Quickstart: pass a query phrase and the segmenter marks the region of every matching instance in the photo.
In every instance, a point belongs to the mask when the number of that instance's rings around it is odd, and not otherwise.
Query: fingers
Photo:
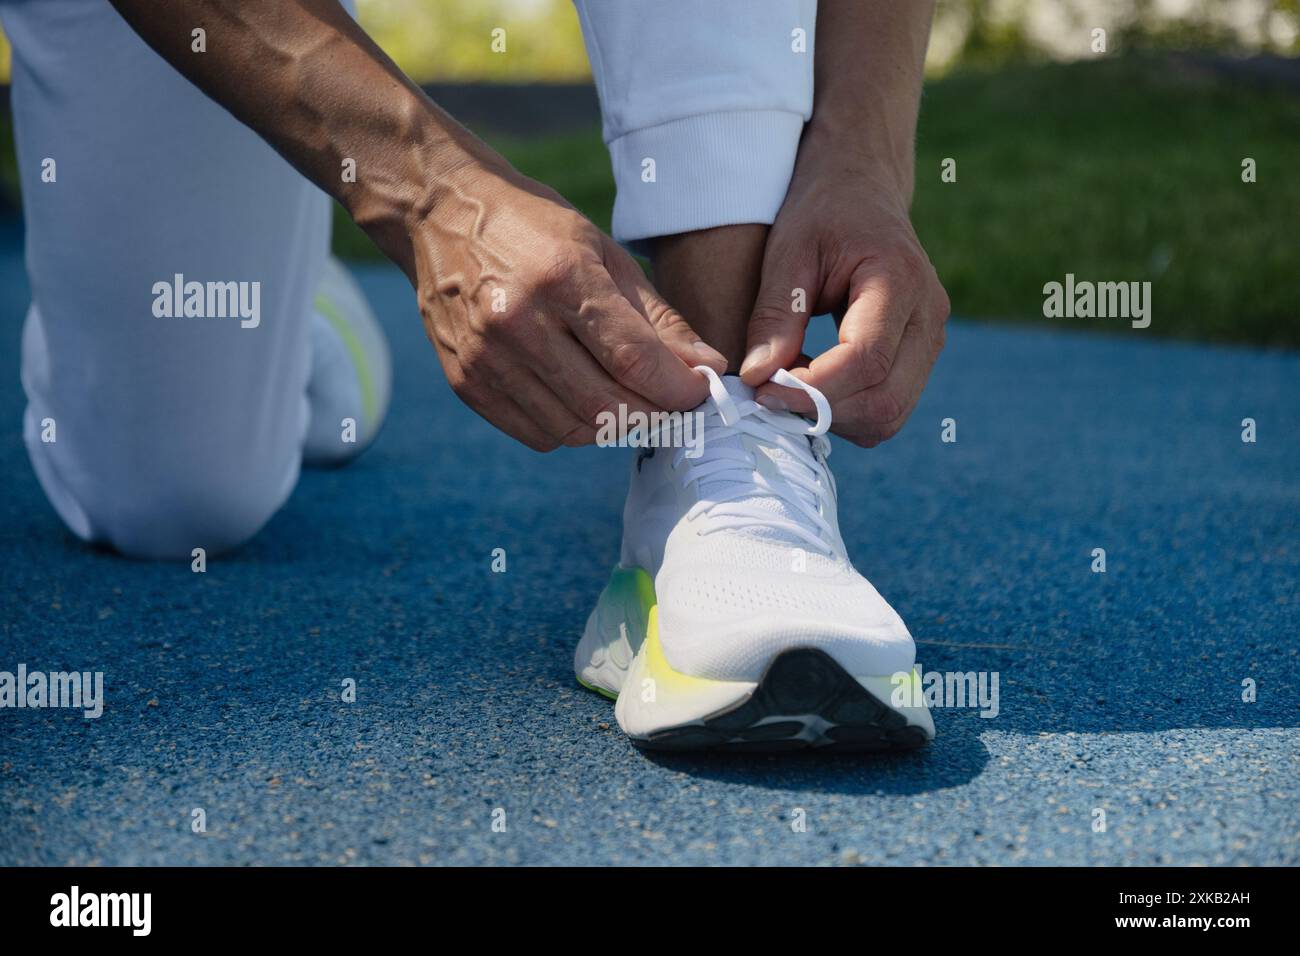
[[[532,447],[542,449],[592,440],[598,414],[626,405],[629,411],[687,410],[698,406],[708,394],[708,382],[691,367],[705,363],[723,368],[722,357],[698,347],[698,337],[654,291],[631,259],[554,193],[535,184],[512,184],[493,178],[493,188],[472,197],[477,210],[474,229],[450,238],[441,230],[426,230],[413,237],[416,281],[423,321],[455,392],[482,416]]]
[[[497,393],[489,407],[490,413],[476,403],[469,403],[473,410],[499,429],[535,451],[544,453],[552,451],[559,446],[559,442],[549,434],[545,428],[540,425],[531,413],[510,396]]]
[[[904,323],[885,374],[864,375],[851,350],[861,351],[861,341],[845,341],[810,362],[802,355],[791,374],[822,391],[831,402],[834,422],[832,431],[868,448],[892,437],[900,430],[918,402],[943,344],[949,307],[947,296],[936,280],[921,294],[918,306]],[[756,390],[756,399],[769,408],[813,415],[812,402],[805,393],[767,383]],[[848,314],[840,336],[860,334],[864,326],[862,315],[848,328]],[[892,342],[892,333],[885,329],[881,335],[865,340]],[[893,307],[877,298],[878,315]],[[862,288],[869,289],[872,281],[865,281]],[[854,299],[855,306],[863,299]]]
[[[662,342],[687,366],[707,365],[720,375],[725,374],[728,363],[722,354],[705,343],[679,313],[656,295],[646,306],[647,316]]]
[[[563,399],[533,371],[528,369],[519,369],[511,377],[509,391],[514,403],[527,412],[554,445],[576,446],[594,442],[596,431],[591,421],[585,421],[569,407]]]
[[[548,451],[562,445],[588,444],[594,441],[606,413],[626,422],[619,410],[652,414],[665,408],[644,393],[680,403],[677,408],[694,408],[707,394],[708,384],[660,341],[653,326],[616,289],[611,278],[601,269],[586,272],[581,284],[574,279],[525,300],[530,304],[485,313],[481,325],[451,323],[452,334],[442,334],[437,321],[425,321],[448,378],[457,395],[488,421],[535,450]],[[645,366],[627,361],[634,352],[644,356]],[[685,379],[685,384],[667,382],[670,371]],[[618,376],[638,384],[638,391],[621,385]],[[585,333],[588,341],[581,341],[571,326]]]
[[[610,276],[602,270],[599,275],[592,275],[582,285],[582,300],[566,311],[566,317],[575,336],[617,383],[663,409],[680,411],[695,408],[708,394],[707,381],[661,340],[655,327],[628,301]]]
[[[901,258],[897,257],[887,260],[866,260],[853,271],[850,283],[849,306],[840,325],[840,343],[812,361],[808,381],[823,392],[832,404],[864,389],[879,385],[887,379],[895,362],[902,337],[924,288],[921,274],[912,275],[910,266],[899,265]]]
[[[561,442],[554,437],[552,429],[541,424],[532,412],[519,403],[513,396],[484,381],[469,379],[454,358],[443,361],[450,382],[457,396],[477,414],[502,431],[536,451],[547,452],[554,450]]]
[[[781,250],[771,250],[764,258],[760,287],[747,329],[747,351],[740,373],[743,382],[756,387],[766,382],[777,369],[789,367],[799,356],[811,311],[820,288],[815,261],[807,254],[792,256]]]
[[[720,374],[725,374],[728,362],[722,354],[705,343],[681,315],[662,297],[634,259],[608,240],[611,249],[607,251],[606,258],[611,276],[628,301],[648,320],[667,347],[688,366],[707,365]]]
[[[769,381],[764,383],[755,390],[755,400],[774,411],[790,411],[807,415],[816,415],[816,409],[811,397],[802,390],[779,385]],[[807,354],[801,353],[789,368],[796,377],[803,378],[811,361]]]
[[[563,370],[561,375],[552,376],[554,395],[587,430],[569,437],[565,444],[586,444],[592,442],[604,416],[611,413],[616,421],[626,420],[625,416],[619,416],[619,407],[624,406],[628,414],[638,411],[649,415],[661,409],[615,382],[576,338],[566,332],[563,337],[558,337],[552,348],[551,357],[555,367]]]
[[[867,388],[840,400],[833,408],[834,424],[832,430],[858,444],[871,447],[896,435],[917,405],[943,343],[943,324],[938,323],[937,333],[931,331],[931,323],[919,317],[906,326],[889,374],[880,384]]]
[[[632,411],[650,414],[661,409],[618,385],[587,351],[561,324],[544,328],[539,324],[528,339],[483,346],[460,354],[450,353],[444,367],[456,393],[483,417],[538,451],[549,451],[561,445],[575,446],[594,442],[604,415],[613,415],[615,421],[625,421]],[[626,414],[620,416],[620,406],[625,406]]]

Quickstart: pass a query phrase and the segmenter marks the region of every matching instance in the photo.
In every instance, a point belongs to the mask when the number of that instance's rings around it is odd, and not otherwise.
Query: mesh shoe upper
[[[848,561],[835,518],[835,488],[824,458],[829,451],[824,438],[808,435],[807,421],[789,413],[772,412],[752,402],[752,392],[733,376],[720,381],[734,415],[717,413],[717,394],[701,407],[709,417],[702,456],[692,461],[679,450],[642,459],[634,473],[625,520],[624,562],[640,564],[655,575],[660,643],[671,666],[685,674],[717,680],[757,680],[774,655],[794,647],[819,647],[855,676],[878,676],[911,669],[915,647],[901,618]]]

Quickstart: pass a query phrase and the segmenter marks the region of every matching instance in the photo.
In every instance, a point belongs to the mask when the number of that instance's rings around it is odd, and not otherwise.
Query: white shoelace
[[[817,421],[809,427],[807,420],[789,412],[774,412],[752,400],[738,400],[730,394],[716,372],[706,366],[696,367],[709,381],[710,397],[704,410],[703,454],[698,459],[687,458],[685,448],[678,448],[671,464],[682,471],[682,487],[697,480],[701,499],[688,513],[688,519],[706,513],[701,532],[757,526],[787,532],[807,542],[819,552],[830,554],[833,532],[821,509],[824,481],[833,481],[817,460],[818,453],[823,460],[830,454],[829,441],[824,437],[831,424],[831,409],[823,393],[781,369],[770,378],[773,383],[802,390],[810,396],[817,411]],[[770,457],[773,468],[760,469],[754,454],[737,439],[744,434],[781,452]],[[788,511],[807,521],[793,520],[756,505],[752,500],[766,496],[778,498]]]

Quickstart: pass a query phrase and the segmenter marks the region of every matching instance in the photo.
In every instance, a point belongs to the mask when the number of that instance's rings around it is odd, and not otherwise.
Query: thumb
[[[740,371],[741,378],[750,386],[758,386],[767,381],[778,368],[787,368],[799,357],[813,304],[818,296],[816,269],[809,265],[769,254],[764,256],[764,264],[760,287],[747,329],[747,352]],[[787,259],[779,264],[772,262],[774,258]]]

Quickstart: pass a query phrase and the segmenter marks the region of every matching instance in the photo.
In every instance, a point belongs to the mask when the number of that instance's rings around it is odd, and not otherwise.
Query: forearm
[[[886,177],[909,201],[914,187],[914,151],[916,126],[926,50],[934,8],[934,0],[903,0],[899,2],[863,2],[859,0],[820,0],[818,12],[815,64],[815,99],[813,115],[805,137],[807,148],[829,152],[845,162],[869,167]]]
[[[259,134],[302,173],[336,199],[389,256],[414,279],[415,268],[410,236],[415,223],[444,201],[457,171],[472,165],[509,169],[500,159],[428,99],[368,38],[336,0],[171,0],[112,0],[119,13],[155,50],[208,95]],[[206,52],[193,51],[193,30],[204,29]]]

